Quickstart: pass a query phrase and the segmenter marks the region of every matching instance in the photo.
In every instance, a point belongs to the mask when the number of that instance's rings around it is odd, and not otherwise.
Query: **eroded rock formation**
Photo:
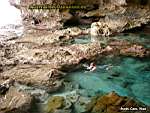
[[[81,35],[90,34],[96,36],[101,36],[97,38],[100,38],[111,35],[117,32],[121,32],[125,30],[140,26],[150,21],[149,5],[149,1],[125,0],[57,0],[10,0],[11,4],[17,8],[21,10],[23,23],[24,27],[24,33],[22,37],[18,39],[6,40],[0,43],[0,80],[4,81],[9,79],[15,80],[16,83],[27,86],[44,90],[46,92],[52,92],[56,91],[62,87],[63,79],[65,75],[69,72],[79,68],[81,65],[80,64],[90,61],[99,61],[99,59],[108,55],[121,55],[137,57],[150,57],[150,50],[143,47],[142,45],[135,43],[134,44],[127,41],[113,40],[108,41],[107,45],[103,45],[97,40],[94,42],[86,44],[72,44],[72,40],[73,41]],[[6,91],[4,95],[0,95],[0,113],[28,113],[29,109],[30,109],[33,97],[29,94],[22,91],[17,90],[16,86],[12,86]],[[113,111],[120,112],[115,109],[122,105],[137,105],[135,101],[121,97],[114,93],[111,93],[96,100],[94,104],[88,110],[92,112],[109,111],[108,113],[113,113]],[[67,9],[63,10],[62,9],[40,10],[32,10],[28,7],[33,4],[66,5],[74,4],[72,5],[83,5],[87,7],[82,11],[76,10]],[[59,108],[63,107],[64,101],[64,97],[57,97],[50,100],[50,107],[47,112],[70,112],[70,110],[59,111]],[[74,27],[65,29],[65,25],[69,25],[69,23],[76,23],[73,25],[81,24],[83,28]],[[91,25],[91,29],[89,28],[84,28],[85,24]],[[11,35],[10,39],[11,38],[16,38],[16,36]],[[81,98],[81,103],[85,100]],[[71,108],[72,100],[69,104]],[[86,111],[81,109],[84,113]],[[75,107],[79,107],[77,104]],[[108,105],[108,108],[104,107]],[[134,2],[134,7],[132,5]],[[85,104],[82,106],[85,107]],[[115,104],[114,106],[111,104]]]
[[[135,0],[106,0],[93,0],[95,1],[87,0],[82,1],[74,0],[65,1],[63,0],[58,1],[56,0],[27,0],[20,0],[20,4],[13,2],[11,2],[11,4],[19,7],[22,13],[22,16],[24,21],[24,25],[28,26],[29,27],[35,27],[33,26],[32,25],[33,17],[42,20],[41,23],[41,28],[39,29],[58,29],[62,27],[63,27],[64,23],[68,21],[70,21],[72,25],[73,24],[77,25],[78,23],[82,24],[90,24],[95,21],[100,20],[99,23],[102,23],[101,24],[97,30],[99,32],[100,30],[103,32],[97,33],[99,36],[100,34],[109,35],[115,32],[120,32],[124,30],[129,29],[136,27],[141,26],[141,24],[145,24],[150,20],[149,13],[149,4],[148,0],[141,1]],[[29,9],[29,6],[34,4],[38,4],[44,5],[42,4],[56,5],[54,6],[61,5],[83,5],[86,7],[85,9],[80,11],[76,10],[67,9],[63,10],[61,9],[41,10],[43,9],[37,10],[38,9],[33,10]],[[109,27],[110,33],[105,33],[106,29],[108,29]],[[144,9],[140,7],[144,5]],[[96,17],[97,19],[96,20],[92,17]],[[129,5],[133,3],[132,7]],[[95,26],[93,23],[92,28]]]

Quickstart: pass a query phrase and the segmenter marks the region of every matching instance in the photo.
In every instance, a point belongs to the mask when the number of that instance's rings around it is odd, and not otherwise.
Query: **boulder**
[[[10,87],[9,91],[4,95],[0,95],[0,113],[29,113],[29,111],[31,107],[32,101],[33,103],[33,98],[29,95],[23,92],[19,92],[16,88],[12,87]]]
[[[99,35],[104,36],[109,36],[111,32],[110,29],[107,24],[106,24],[99,22],[95,22],[91,24],[91,36],[101,36]]]

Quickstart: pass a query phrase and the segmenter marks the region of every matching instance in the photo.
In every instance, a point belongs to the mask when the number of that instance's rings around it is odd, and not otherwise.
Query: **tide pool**
[[[119,57],[115,59],[119,60],[116,62],[116,60],[112,60],[116,58],[113,58],[103,59],[100,64],[97,65],[97,70],[93,72],[87,72],[84,70],[78,70],[80,71],[70,73],[66,78],[69,81],[73,84],[75,85],[79,84],[79,88],[83,90],[83,89],[86,90],[87,95],[91,97],[91,96],[95,96],[101,94],[108,93],[114,91],[120,95],[123,96],[128,96],[138,100],[142,102],[147,105],[150,105],[150,87],[149,89],[150,83],[150,59],[140,59],[129,57]],[[111,67],[110,65],[111,63]],[[108,64],[108,68],[107,66]]]

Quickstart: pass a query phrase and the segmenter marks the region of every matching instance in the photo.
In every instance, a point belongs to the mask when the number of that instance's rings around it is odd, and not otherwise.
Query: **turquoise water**
[[[80,89],[84,89],[89,97],[101,94],[107,93],[113,91],[117,92],[119,95],[124,96],[129,96],[134,98],[146,104],[146,105],[150,105],[150,87],[149,89],[150,83],[150,59],[139,59],[128,57],[118,57],[112,58],[108,57],[108,58],[103,59],[100,64],[97,65],[97,70],[93,72],[86,72],[86,69],[85,69],[75,72],[69,74],[66,79],[72,83],[72,84],[76,85],[78,84]]]
[[[67,101],[71,101],[74,107],[70,109],[75,113],[79,113],[84,112],[86,104],[91,101],[92,97],[99,95],[101,95],[114,91],[120,95],[121,96],[127,96],[139,101],[149,106],[150,106],[150,87],[149,89],[150,83],[150,59],[148,58],[135,58],[131,57],[115,56],[115,58],[112,54],[112,56],[105,56],[104,58],[97,62],[97,68],[94,72],[90,72],[85,69],[87,68],[83,68],[74,72],[69,73],[64,79],[63,88],[60,90],[56,92],[49,94],[49,99],[53,96],[64,96]],[[97,42],[98,41],[106,45],[108,41],[112,39],[119,40],[125,40],[129,41],[133,43],[138,43],[143,45],[148,48],[150,48],[149,44],[150,42],[149,34],[140,34],[126,33],[122,33],[117,36],[111,37],[91,37],[88,35],[76,37],[73,42],[75,44],[85,44],[90,43],[95,41]],[[74,100],[78,99],[79,96],[81,98],[78,102],[74,101]],[[46,104],[48,99],[47,98],[42,107]]]
[[[123,96],[128,96],[140,101],[147,105],[150,105],[150,87],[149,89],[150,83],[150,59],[146,58],[141,59],[130,57],[113,57],[109,56],[102,59],[98,65],[97,63],[97,70],[93,72],[87,72],[86,69],[79,70],[75,72],[70,73],[65,79],[70,82],[75,90],[78,86],[79,91],[80,90],[85,92],[81,94],[83,95],[81,96],[92,97],[98,95],[100,95],[114,91],[120,95]],[[132,43],[138,43],[146,47],[146,48],[150,48],[150,34],[145,34],[141,32],[137,34],[135,33],[122,33],[116,36],[110,37],[91,37],[87,35],[85,36],[80,36],[76,38],[75,38],[73,43],[79,44],[83,44],[90,43],[96,41],[98,41],[106,45],[108,41],[112,39],[119,40],[126,40]]]
[[[80,37],[75,38],[73,43],[78,44],[85,44],[93,42],[97,42],[98,41],[102,43],[107,44],[108,41],[112,39],[119,40],[124,40],[128,41],[132,43],[138,43],[142,45],[147,48],[150,48],[150,34],[138,33],[140,34],[130,33],[122,33],[116,36],[110,37],[91,37],[88,35],[82,36],[78,36]]]
[[[64,79],[64,88],[56,92],[48,94],[48,97],[44,98],[44,103],[40,103],[38,107],[39,108],[43,108],[43,106],[46,106],[47,100],[53,96],[62,96],[66,98],[70,97],[67,101],[73,100],[79,97],[84,98],[82,104],[77,102],[72,102],[74,107],[72,110],[76,113],[80,113],[83,109],[84,112],[84,107],[83,103],[88,103],[92,98],[93,97],[97,95],[101,95],[114,91],[120,95],[121,96],[128,96],[141,102],[149,106],[150,106],[150,87],[149,89],[150,83],[150,59],[148,58],[135,58],[131,57],[115,56],[107,56],[102,59],[98,61],[97,68],[94,72],[87,72],[86,68],[69,73]],[[148,34],[135,34],[131,33],[125,34],[123,33],[113,37],[91,37],[87,35],[83,36],[80,36],[74,39],[73,43],[76,44],[85,44],[90,43],[94,41],[99,41],[102,43],[107,44],[107,43],[110,39],[121,40],[126,40],[135,43],[135,42],[143,45],[148,48],[150,48],[150,39]],[[34,113],[38,113],[37,112],[34,107]]]
[[[90,36],[88,35],[84,35],[82,36],[83,35],[79,36],[76,38],[75,38],[73,43],[76,44],[86,44],[91,42]]]

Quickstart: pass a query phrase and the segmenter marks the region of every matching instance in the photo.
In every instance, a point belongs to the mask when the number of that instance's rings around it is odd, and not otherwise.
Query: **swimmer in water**
[[[97,68],[95,63],[93,61],[89,66],[85,65],[83,66],[87,68],[86,69],[90,71],[91,72],[95,71],[96,69]]]

